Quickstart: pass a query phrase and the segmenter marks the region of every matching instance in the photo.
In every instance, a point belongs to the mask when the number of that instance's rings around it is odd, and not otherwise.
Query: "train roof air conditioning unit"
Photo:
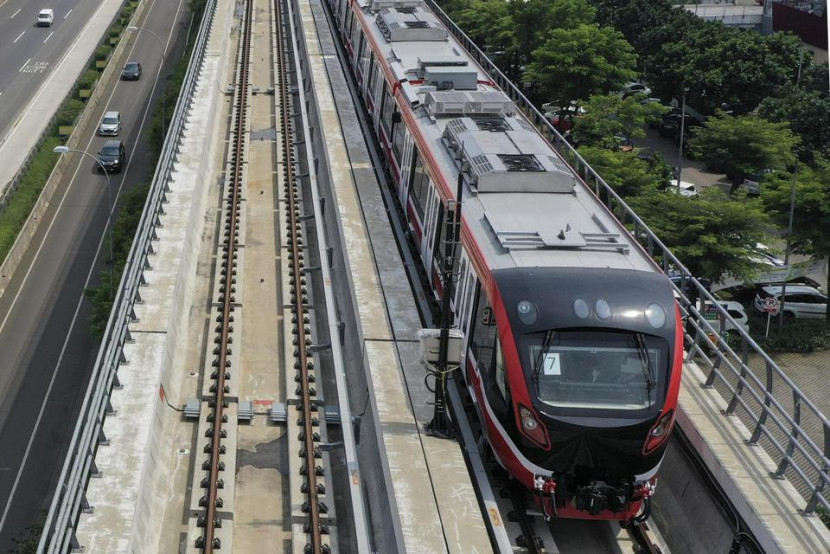
[[[516,114],[515,104],[501,91],[452,91],[442,92],[428,92],[425,97],[424,104],[430,117],[434,119],[438,117],[452,116],[456,117],[463,116],[508,116]]]
[[[539,192],[572,193],[575,185],[575,175],[536,132],[528,129],[525,122],[517,118],[487,119],[460,118],[448,122],[442,137],[445,144],[452,154],[456,163],[461,159],[461,168],[470,185],[475,187],[479,193],[512,192]]]

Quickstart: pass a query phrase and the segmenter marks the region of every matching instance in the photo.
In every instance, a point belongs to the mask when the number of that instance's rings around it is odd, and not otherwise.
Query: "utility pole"
[[[448,202],[446,211],[444,252],[442,268],[442,294],[441,323],[439,341],[439,357],[436,371],[434,405],[434,413],[433,418],[425,427],[427,435],[443,438],[452,438],[454,434],[450,424],[447,412],[447,403],[446,384],[450,370],[448,362],[449,339],[451,326],[453,322],[450,304],[454,288],[456,257],[456,245],[460,240],[462,195],[463,191],[463,174],[459,172],[457,184],[457,193],[456,200]]]
[[[682,162],[685,127],[685,117],[686,97],[690,87],[684,87],[682,93],[682,102],[681,119],[678,158],[677,171],[677,189],[676,193],[680,195],[681,187],[681,180]]]

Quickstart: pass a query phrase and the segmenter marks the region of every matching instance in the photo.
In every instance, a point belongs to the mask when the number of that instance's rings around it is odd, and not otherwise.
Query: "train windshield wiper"
[[[554,333],[554,330],[547,330],[542,345],[533,367],[533,381],[538,384],[539,375],[540,371],[544,364],[545,356],[550,347]]]
[[[644,377],[645,379],[649,405],[651,404],[651,392],[655,385],[655,377],[649,354],[645,342],[644,335],[641,333],[636,333],[636,338],[638,347],[638,351],[641,358]]]

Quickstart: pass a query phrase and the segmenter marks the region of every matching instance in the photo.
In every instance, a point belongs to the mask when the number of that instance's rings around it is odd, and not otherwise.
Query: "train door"
[[[421,245],[421,253],[427,275],[430,284],[436,284],[433,278],[434,256],[434,250],[436,246],[440,227],[439,223],[443,217],[443,205],[440,200],[440,196],[436,192],[435,188],[430,188],[427,211],[426,217],[423,222],[423,239]]]

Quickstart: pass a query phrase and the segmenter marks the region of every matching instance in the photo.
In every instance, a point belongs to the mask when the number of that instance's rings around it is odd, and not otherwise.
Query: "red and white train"
[[[675,418],[682,363],[682,325],[669,280],[608,210],[420,0],[328,0],[355,77],[437,298],[443,293],[439,275],[444,215],[448,201],[453,200],[459,172],[463,175],[463,214],[458,284],[451,302],[455,321],[464,334],[464,372],[488,442],[500,464],[531,491],[547,514],[570,518],[630,520],[645,511]]]

